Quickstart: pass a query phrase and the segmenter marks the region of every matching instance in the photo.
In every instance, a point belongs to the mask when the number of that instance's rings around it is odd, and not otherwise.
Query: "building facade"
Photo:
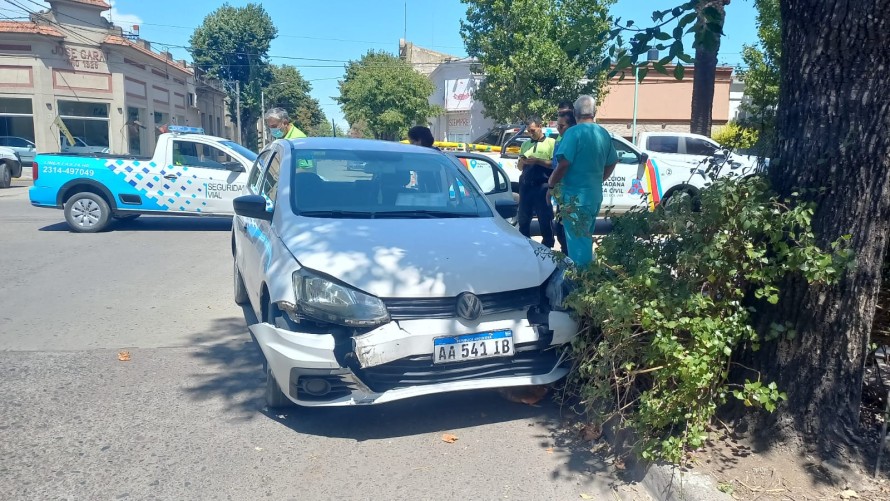
[[[475,100],[473,95],[483,76],[472,73],[472,67],[476,61],[467,58],[443,63],[430,73],[429,77],[436,86],[436,91],[430,98],[430,103],[444,108],[444,114],[432,119],[430,126],[434,136],[438,140],[454,142],[471,142],[482,136],[495,126],[495,121],[484,116],[484,107],[481,102]]]
[[[0,137],[22,138],[34,143],[38,152],[58,152],[67,142],[63,127],[79,142],[95,147],[106,147],[114,154],[151,155],[158,136],[171,124],[203,127],[208,134],[231,137],[231,127],[226,116],[226,95],[219,83],[205,80],[183,61],[175,61],[170,54],[154,52],[148,42],[123,36],[122,30],[99,15],[111,7],[103,0],[49,0],[51,9],[30,16],[30,21],[0,21]]]
[[[637,92],[636,117],[636,132],[668,131],[673,132],[690,132],[691,107],[694,67],[686,68],[683,81],[650,71],[646,78],[636,87],[633,76],[621,80],[617,77],[611,80],[597,112],[597,122],[611,132],[633,141],[634,96]],[[472,58],[459,58],[421,48],[401,40],[400,45],[400,56],[414,66],[415,70],[427,76],[437,87],[429,102],[445,108],[445,114],[433,119],[430,125],[436,139],[463,142],[474,141],[497,124],[484,116],[484,106],[473,99],[473,91],[485,76],[471,72],[475,62]],[[744,99],[744,82],[733,75],[733,67],[721,66],[716,71],[713,107],[713,123],[712,132],[716,132],[731,120],[743,117],[739,108]],[[673,66],[667,66],[668,73],[673,75]]]
[[[609,82],[608,91],[597,110],[597,123],[613,133],[632,141],[634,109],[634,94],[637,93],[636,117],[636,132],[690,132],[691,109],[694,68],[686,68],[683,80],[651,71],[637,86],[632,74],[620,82],[618,77]],[[731,119],[730,110],[732,78],[733,69],[727,66],[717,67],[716,74],[712,114],[713,125],[712,132],[716,132]],[[736,87],[732,90],[740,94],[734,96],[739,102],[744,89]],[[668,73],[673,75],[673,66],[668,66]]]

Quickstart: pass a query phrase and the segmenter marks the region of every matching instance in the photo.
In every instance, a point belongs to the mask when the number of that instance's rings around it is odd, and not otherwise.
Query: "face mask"
[[[284,138],[284,134],[280,129],[276,128],[271,130],[271,134],[273,138],[278,139]]]

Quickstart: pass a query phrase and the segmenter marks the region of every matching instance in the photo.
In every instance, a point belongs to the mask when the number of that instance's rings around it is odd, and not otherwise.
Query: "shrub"
[[[613,418],[637,431],[643,457],[678,462],[685,451],[702,445],[718,407],[733,398],[770,411],[787,396],[773,382],[765,381],[752,370],[750,378],[735,385],[727,377],[741,349],[758,349],[762,341],[797,334],[786,325],[774,324],[764,337],[754,329],[753,320],[761,303],[779,303],[779,281],[789,273],[799,273],[812,283],[834,281],[852,261],[846,238],[833,243],[829,252],[818,248],[811,226],[813,206],[797,197],[781,200],[772,192],[765,177],[718,179],[700,193],[700,210],[694,211],[689,200],[650,212],[633,212],[615,219],[613,231],[599,244],[596,262],[573,276],[576,288],[567,301],[580,317],[582,329],[574,344],[575,365],[568,388],[579,396],[594,419],[604,422]]]

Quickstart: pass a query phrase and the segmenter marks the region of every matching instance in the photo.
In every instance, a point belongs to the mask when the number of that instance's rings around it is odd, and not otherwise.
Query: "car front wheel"
[[[234,297],[235,303],[239,305],[247,304],[249,299],[247,290],[240,272],[238,269],[237,264],[233,261]]]
[[[12,173],[8,164],[4,162],[0,162],[0,188],[10,188],[11,184]]]
[[[267,366],[266,373],[265,396],[265,401],[268,408],[275,409],[289,407],[293,405],[292,401],[284,394],[274,376],[270,367]]]

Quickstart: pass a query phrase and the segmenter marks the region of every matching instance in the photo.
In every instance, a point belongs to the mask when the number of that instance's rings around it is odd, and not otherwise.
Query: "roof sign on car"
[[[172,125],[167,127],[168,132],[176,134],[204,134],[205,132],[203,128],[196,127],[180,126],[176,126]]]

